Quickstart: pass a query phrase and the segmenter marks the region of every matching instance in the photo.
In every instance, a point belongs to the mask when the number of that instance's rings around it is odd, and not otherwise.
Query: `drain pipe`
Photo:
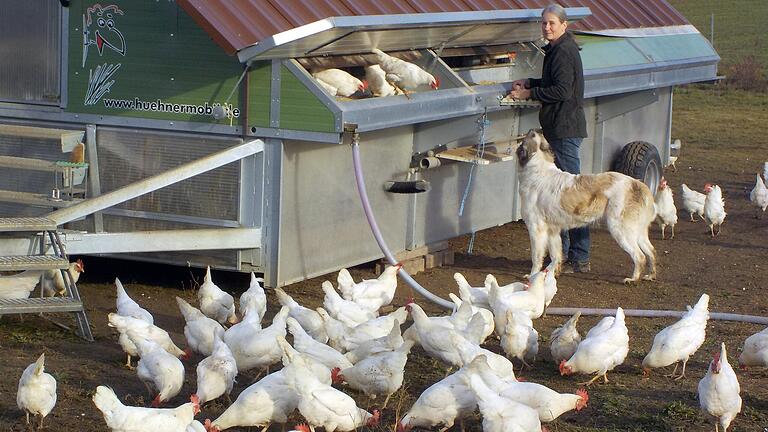
[[[356,183],[362,206],[374,237],[378,245],[388,262],[392,265],[396,265],[397,261],[387,245],[381,233],[372,210],[366,191],[362,167],[360,160],[359,141],[359,134],[356,129],[356,125],[345,125],[345,132],[351,132],[351,141],[354,171]],[[408,274],[402,267],[397,274],[417,292],[430,301],[447,309],[454,309],[454,304],[439,297],[429,291],[423,287]]]
[[[570,316],[579,311],[583,316],[590,315],[604,316],[603,315],[611,316],[615,315],[616,309],[580,308],[566,307],[560,308],[547,308],[546,315],[563,315]],[[740,322],[768,325],[768,317],[728,313],[709,312],[710,319],[716,320]],[[663,317],[680,318],[688,311],[654,310],[624,309],[625,316],[634,317],[657,318]]]

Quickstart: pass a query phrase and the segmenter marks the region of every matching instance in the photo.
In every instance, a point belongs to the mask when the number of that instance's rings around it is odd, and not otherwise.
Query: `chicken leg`
[[[44,420],[44,416],[41,415],[40,418],[38,430],[41,429],[43,429],[44,425],[43,426]]]
[[[601,377],[604,379],[604,383],[608,383],[609,381],[607,377],[607,371],[605,374],[601,375],[597,375],[595,376],[590,380],[586,382],[578,383],[578,385],[582,385],[589,386]]]
[[[685,377],[685,372],[687,360],[686,360],[684,361],[683,362],[683,366],[681,375],[673,379],[677,381]]]
[[[127,361],[125,365],[129,370],[133,370],[136,369],[132,366],[131,361],[131,355],[129,354],[127,354]]]
[[[673,370],[671,374],[666,375],[664,376],[668,378],[672,378],[674,377],[679,364],[679,362],[676,362]]]

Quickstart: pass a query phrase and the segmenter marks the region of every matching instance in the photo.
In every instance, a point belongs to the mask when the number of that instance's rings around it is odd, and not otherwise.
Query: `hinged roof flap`
[[[244,63],[256,60],[282,58],[296,58],[312,56],[366,53],[375,47],[385,51],[413,50],[427,48],[481,46],[533,41],[541,38],[540,19],[541,9],[510,10],[383,15],[333,17],[321,20],[279,33],[242,50],[238,54],[239,60]],[[566,8],[569,21],[575,21],[588,17],[591,13],[589,8]]]

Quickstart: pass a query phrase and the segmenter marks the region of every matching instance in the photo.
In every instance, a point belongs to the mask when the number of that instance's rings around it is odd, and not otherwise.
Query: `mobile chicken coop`
[[[395,253],[519,219],[514,146],[517,135],[539,125],[535,105],[510,106],[501,101],[514,79],[540,75],[542,58],[539,21],[543,0],[369,1],[344,0],[240,1],[214,0],[112,1],[108,2],[31,0],[5,4],[0,17],[0,217],[45,217],[55,225],[69,254],[119,254],[134,259],[262,272],[268,286],[279,286],[381,257],[358,199],[350,140],[359,142],[360,166],[383,237]],[[670,155],[673,86],[716,79],[717,55],[707,40],[664,0],[629,0],[609,2],[571,0],[567,10],[584,62],[589,139],[583,141],[582,171],[609,171],[627,143],[642,141],[641,153],[623,153],[637,175],[653,186]],[[359,76],[373,47],[418,64],[440,79],[441,87],[398,96],[351,99],[331,97],[308,72],[317,68],[339,67]],[[40,235],[10,233],[0,237],[0,256],[23,256],[39,250]],[[428,193],[398,195],[384,190],[390,180],[404,180],[410,171],[431,185]]]

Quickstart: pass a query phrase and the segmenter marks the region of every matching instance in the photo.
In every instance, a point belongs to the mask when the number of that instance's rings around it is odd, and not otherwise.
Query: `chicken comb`
[[[331,374],[332,382],[335,383],[339,383],[343,382],[343,375],[341,374],[341,370],[339,367],[335,367],[331,370]]]
[[[298,424],[293,428],[297,431],[302,432],[310,432],[310,428],[308,424],[304,423],[300,424]]]
[[[583,388],[579,388],[581,389],[576,390],[575,394],[580,397],[581,397],[585,405],[588,401],[589,400],[589,396],[587,390]]]

